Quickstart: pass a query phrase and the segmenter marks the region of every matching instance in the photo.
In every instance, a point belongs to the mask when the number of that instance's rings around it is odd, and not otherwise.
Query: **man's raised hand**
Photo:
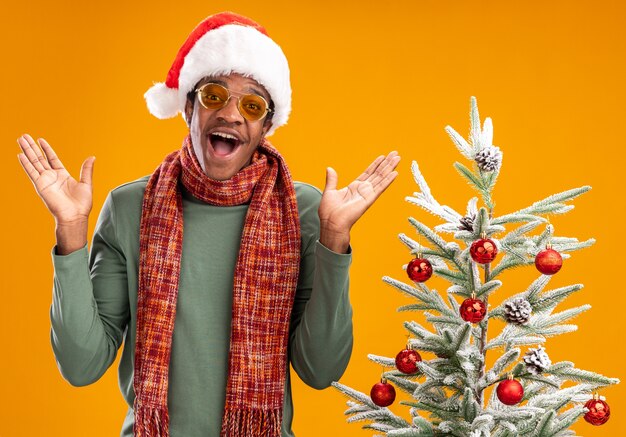
[[[347,186],[341,189],[337,189],[337,174],[331,167],[327,168],[326,183],[319,208],[320,226],[320,242],[333,251],[345,253],[349,244],[349,233],[352,226],[376,200],[394,180],[398,174],[395,169],[400,160],[400,156],[394,151],[385,156],[382,155],[375,159],[359,177]]]
[[[26,134],[16,140],[23,152],[17,155],[20,163],[33,184],[38,194],[54,217],[57,227],[57,251],[61,254],[69,253],[83,246],[86,242],[88,217],[92,207],[92,179],[95,157],[89,157],[82,163],[79,181],[75,180],[67,171],[50,145],[43,139],[38,140],[39,147],[30,135]]]

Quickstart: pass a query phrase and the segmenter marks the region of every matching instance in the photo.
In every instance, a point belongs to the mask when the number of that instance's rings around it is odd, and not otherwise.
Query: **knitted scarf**
[[[259,145],[250,164],[227,181],[212,180],[204,174],[192,149],[191,140],[187,136],[181,149],[168,155],[149,179],[144,195],[140,229],[140,251],[136,341],[134,371],[134,435],[138,437],[169,437],[169,419],[167,403],[169,366],[181,264],[183,233],[183,216],[180,183],[194,196],[212,205],[231,206],[249,203],[234,275],[232,318],[229,358],[229,371],[221,436],[257,436],[280,437],[290,316],[297,283],[300,258],[300,227],[294,188],[289,172],[280,154],[265,140]]]

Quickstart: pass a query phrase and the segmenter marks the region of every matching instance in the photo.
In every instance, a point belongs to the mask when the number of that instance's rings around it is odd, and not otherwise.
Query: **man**
[[[145,95],[150,112],[161,119],[182,113],[190,129],[181,149],[169,154],[152,175],[118,187],[110,193],[99,216],[90,253],[87,249],[87,224],[92,205],[93,156],[83,162],[79,181],[72,179],[46,140],[35,141],[27,134],[17,140],[21,147],[20,162],[55,219],[57,243],[52,254],[55,271],[53,304],[51,308],[52,344],[60,370],[69,382],[78,386],[93,383],[110,367],[123,340],[124,346],[119,369],[120,386],[129,409],[120,435],[192,437],[197,436],[291,436],[292,410],[288,362],[308,385],[322,389],[341,376],[348,362],[352,345],[351,309],[348,297],[349,229],[394,179],[399,158],[395,152],[377,158],[358,179],[338,191],[336,172],[328,168],[324,194],[306,184],[294,183],[282,158],[265,138],[287,121],[291,103],[288,65],[282,51],[258,24],[237,14],[223,13],[206,18],[188,37],[169,71],[166,83],[153,86]]]

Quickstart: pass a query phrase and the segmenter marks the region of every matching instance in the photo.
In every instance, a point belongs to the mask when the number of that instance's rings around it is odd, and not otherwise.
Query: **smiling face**
[[[200,81],[194,89],[198,88],[208,82],[218,83],[228,89],[232,96],[228,102],[223,108],[215,110],[206,109],[200,103],[195,92],[192,99],[187,100],[185,114],[189,124],[191,140],[198,159],[203,161],[205,173],[211,178],[217,180],[228,180],[250,163],[253,153],[271,126],[271,120],[268,116],[258,121],[249,121],[242,116],[237,106],[239,97],[245,94],[256,94],[263,97],[270,103],[270,97],[266,90],[253,79],[233,73],[229,75],[206,78]]]

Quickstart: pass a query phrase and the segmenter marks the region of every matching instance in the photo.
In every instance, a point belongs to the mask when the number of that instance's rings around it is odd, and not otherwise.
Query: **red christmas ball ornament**
[[[495,242],[492,239],[484,238],[484,233],[482,238],[478,240],[474,241],[470,247],[470,254],[473,260],[478,263],[483,264],[487,264],[491,262],[495,259],[498,252]]]
[[[370,394],[372,401],[378,406],[382,407],[386,407],[390,405],[394,402],[396,395],[395,389],[392,384],[388,384],[384,378],[380,382],[375,384],[372,388]]]
[[[535,266],[542,274],[547,275],[552,275],[556,273],[561,269],[563,262],[562,257],[560,253],[551,248],[549,243],[546,248],[538,253],[535,259]]]
[[[483,320],[486,314],[487,310],[485,303],[481,300],[473,297],[464,300],[460,307],[460,314],[463,320],[473,323],[478,323]]]
[[[399,371],[405,374],[415,374],[418,370],[417,363],[423,360],[420,355],[417,351],[409,348],[401,351],[398,353],[395,359],[396,367]]]
[[[597,393],[592,400],[591,398],[585,405],[585,409],[586,407],[589,411],[584,415],[584,419],[589,423],[596,426],[600,426],[608,421],[610,416],[610,409],[608,404],[604,401],[599,399]]]
[[[431,263],[426,259],[419,256],[409,262],[406,270],[408,275],[410,279],[416,282],[424,282],[431,277],[433,272]]]
[[[498,399],[504,404],[509,405],[514,405],[518,403],[523,399],[524,393],[523,386],[516,380],[511,378],[503,381],[499,383],[496,389]]]

